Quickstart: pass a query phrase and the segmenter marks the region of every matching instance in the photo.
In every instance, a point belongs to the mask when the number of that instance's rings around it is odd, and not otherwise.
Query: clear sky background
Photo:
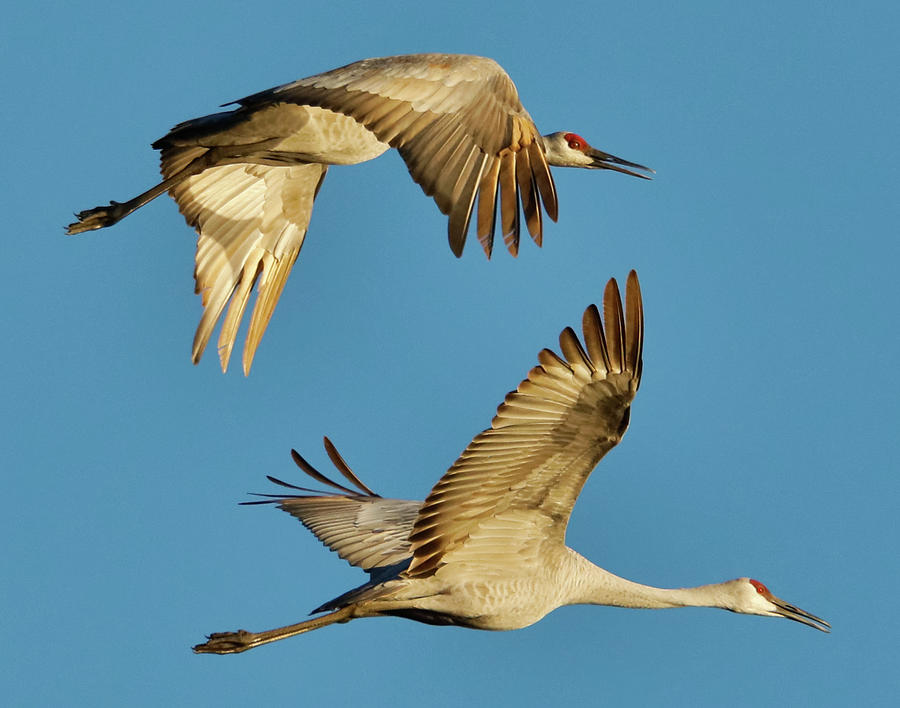
[[[900,11],[896,2],[837,4],[787,3],[312,3],[260,2],[18,3],[5,11],[2,35],[3,144],[2,411],[4,488],[0,700],[7,705],[590,705],[885,705],[898,696],[898,300],[898,148]],[[248,491],[271,491],[265,474],[303,482],[288,456],[291,446],[327,470],[320,437],[329,435],[358,474],[382,495],[421,499],[565,325],[575,325],[611,275],[622,279],[633,266],[642,278],[647,322],[644,377],[626,440],[601,463],[578,502],[568,533],[569,545],[618,575],[664,587],[692,585],[749,575],[834,625],[830,637],[792,622],[708,610],[642,611],[592,607],[563,608],[525,631],[488,633],[385,619],[352,622],[233,657],[193,656],[189,648],[211,631],[269,628],[301,620],[311,608],[364,580],[287,515],[271,508],[237,507]],[[473,239],[457,261],[446,243],[446,220],[413,182],[395,152],[367,164],[331,170],[320,194],[307,240],[249,376],[221,374],[213,349],[196,368],[188,355],[201,308],[192,283],[194,235],[166,196],[109,230],[64,237],[73,211],[133,196],[159,180],[152,142],[178,121],[213,112],[225,101],[366,57],[421,51],[475,53],[494,57],[508,70],[541,131],[576,130],[600,148],[658,170],[653,183],[606,172],[556,170],[561,219],[546,226],[543,249],[526,242],[515,260],[499,248],[489,263]]]

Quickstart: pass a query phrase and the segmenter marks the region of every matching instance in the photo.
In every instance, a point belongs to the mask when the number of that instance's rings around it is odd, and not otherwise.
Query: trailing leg
[[[208,642],[193,647],[194,653],[208,653],[223,654],[240,653],[259,646],[307,632],[335,623],[344,623],[360,615],[354,615],[355,606],[347,606],[331,613],[295,624],[262,632],[249,632],[242,630],[231,632],[214,633],[208,636]]]
[[[112,226],[136,210],[185,180],[199,174],[210,167],[248,160],[259,150],[263,150],[275,141],[267,140],[252,144],[209,148],[192,160],[184,167],[150,189],[123,203],[111,201],[109,205],[96,207],[76,213],[77,221],[68,225],[66,231],[70,235]],[[199,146],[190,146],[180,149],[190,149],[197,150]]]

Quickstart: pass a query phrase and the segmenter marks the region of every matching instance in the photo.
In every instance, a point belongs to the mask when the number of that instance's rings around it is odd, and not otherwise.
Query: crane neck
[[[560,137],[560,133],[554,133],[541,136],[541,141],[548,164],[558,166],[569,166],[570,162],[566,157],[559,143]]]
[[[729,593],[725,583],[718,583],[686,588],[660,588],[633,582],[615,575],[599,567],[573,551],[577,568],[571,588],[572,592],[568,604],[589,604],[614,606],[632,608],[661,609],[683,607],[714,607],[732,610],[733,603],[729,601]]]

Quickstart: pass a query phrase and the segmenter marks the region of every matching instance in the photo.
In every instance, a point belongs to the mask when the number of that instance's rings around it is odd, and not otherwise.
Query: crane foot
[[[228,632],[214,633],[208,636],[206,643],[197,645],[192,648],[194,653],[205,653],[226,654],[239,653],[247,650],[253,648],[252,639],[255,635],[244,630],[239,630],[235,632]]]
[[[128,212],[123,205],[112,200],[108,206],[100,206],[80,212],[76,214],[78,221],[68,225],[66,229],[67,234],[76,234],[91,230],[95,230],[113,225],[123,218]]]

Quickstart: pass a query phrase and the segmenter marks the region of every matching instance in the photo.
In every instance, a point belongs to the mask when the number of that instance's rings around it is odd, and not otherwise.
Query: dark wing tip
[[[448,240],[450,248],[454,255],[458,258],[462,257],[466,239],[466,232],[459,233],[458,229],[454,230],[454,224],[450,223],[448,226]]]
[[[636,271],[632,269],[629,273],[626,284],[626,362],[627,368],[633,375],[639,387],[642,370],[642,355],[644,336],[644,313],[640,285]]]
[[[334,488],[354,496],[358,496],[359,492],[355,490],[348,488],[330,479],[320,472],[301,456],[296,450],[292,449],[291,454],[293,461],[308,475],[320,483]]]
[[[359,479],[342,457],[328,437],[324,435],[323,442],[327,454],[332,463],[350,483],[367,494],[374,497],[380,496],[373,491]]]

